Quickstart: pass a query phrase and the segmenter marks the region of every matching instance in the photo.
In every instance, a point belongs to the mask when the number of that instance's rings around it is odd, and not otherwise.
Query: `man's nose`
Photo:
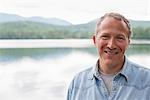
[[[115,39],[111,38],[108,42],[107,47],[109,47],[111,49],[115,49],[116,48],[116,44]]]

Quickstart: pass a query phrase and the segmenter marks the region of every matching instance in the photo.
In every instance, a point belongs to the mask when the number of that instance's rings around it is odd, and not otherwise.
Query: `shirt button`
[[[113,87],[113,91],[117,91],[117,87],[115,87],[117,86]]]

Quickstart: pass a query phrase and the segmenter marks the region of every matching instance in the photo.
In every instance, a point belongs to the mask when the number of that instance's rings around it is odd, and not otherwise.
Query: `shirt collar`
[[[95,63],[92,67],[92,70],[90,71],[88,75],[88,79],[93,79],[95,77],[99,77],[100,75],[98,71],[98,66],[99,60],[97,60],[96,65]]]
[[[123,69],[117,74],[119,74],[125,77],[126,81],[128,81],[129,77],[129,75],[132,73],[130,71],[132,70],[130,69],[131,67],[130,68],[131,64],[129,60],[128,60],[126,56],[125,57],[125,61],[123,67]],[[99,74],[98,67],[99,61],[98,59],[95,65],[94,65],[90,73],[89,74],[88,79],[93,79],[94,77],[99,78],[100,76],[100,72]]]
[[[131,73],[132,68],[131,70],[132,66],[131,68],[132,64],[127,58],[126,56],[125,59],[125,60],[122,71],[120,73],[125,76],[127,82],[128,81],[129,81],[130,76],[132,72]]]

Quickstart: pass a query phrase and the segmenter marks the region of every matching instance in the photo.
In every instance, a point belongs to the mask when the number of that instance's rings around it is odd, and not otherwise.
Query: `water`
[[[0,100],[65,100],[68,86],[74,75],[80,71],[89,67],[93,64],[94,64],[97,59],[97,54],[96,49],[92,47],[93,48],[33,48],[26,48],[14,49],[16,48],[10,49],[0,49]],[[150,49],[149,45],[132,45],[127,52],[127,57],[128,55],[129,59],[135,62],[143,65],[150,68],[150,62],[148,61],[150,58]]]

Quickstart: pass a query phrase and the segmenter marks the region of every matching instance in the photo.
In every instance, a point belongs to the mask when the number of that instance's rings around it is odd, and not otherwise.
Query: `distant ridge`
[[[61,19],[55,18],[50,18],[36,17],[31,17],[26,20],[37,22],[47,23],[47,24],[60,25],[64,26],[73,25],[71,23]]]
[[[0,13],[0,39],[74,39],[72,38],[80,39],[85,39],[90,38],[95,31],[95,29],[96,23],[98,19],[95,19],[89,22],[82,24],[74,25],[64,20],[59,19],[55,18],[48,18],[38,17],[33,17],[27,18],[23,17],[13,14],[8,14]],[[150,39],[150,21],[131,20],[130,20],[132,28],[132,32],[134,33],[132,38],[135,39]]]
[[[37,22],[49,24],[63,26],[68,26],[73,25],[73,24],[65,20],[64,20],[57,18],[45,18],[40,16],[36,16],[30,17],[29,18],[20,16],[15,14],[1,13],[0,14],[0,23],[12,22],[19,21],[28,21]],[[130,20],[130,22],[133,28],[134,27],[139,27],[137,26],[144,27],[149,27],[150,25],[150,21],[134,20]],[[98,19],[95,19],[91,21],[84,24],[79,24],[75,26],[92,26],[92,28],[95,27],[96,23]]]
[[[140,27],[138,26],[143,27],[150,27],[150,21],[137,20],[129,20],[131,24],[132,27]]]
[[[11,22],[17,21],[21,21],[25,20],[25,18],[15,14],[12,14],[0,13],[0,23]]]
[[[0,13],[0,23],[12,22],[19,21],[28,21],[37,22],[50,24],[55,25],[59,25],[64,26],[73,25],[69,22],[61,19],[55,18],[45,18],[37,16],[26,18],[28,17],[24,17],[14,14]]]

